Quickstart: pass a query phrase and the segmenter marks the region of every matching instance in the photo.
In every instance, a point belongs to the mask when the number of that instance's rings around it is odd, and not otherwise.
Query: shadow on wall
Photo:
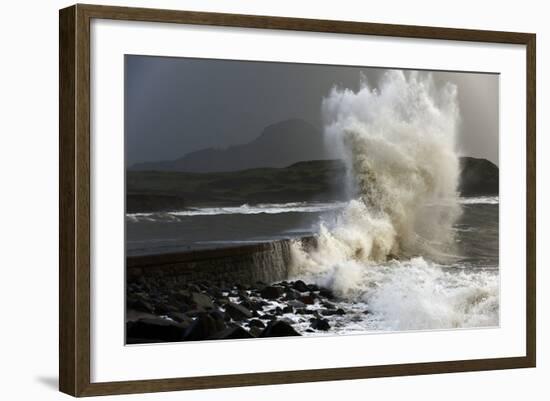
[[[59,386],[59,382],[58,377],[48,376],[40,376],[35,378],[35,380],[39,383],[40,383],[45,387],[49,388],[49,389],[57,391]]]

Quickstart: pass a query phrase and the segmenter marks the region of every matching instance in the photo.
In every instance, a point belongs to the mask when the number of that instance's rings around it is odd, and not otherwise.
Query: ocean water
[[[314,202],[248,205],[220,207],[197,207],[179,211],[126,214],[126,244],[128,256],[177,252],[194,250],[219,248],[264,242],[280,239],[296,238],[313,234],[322,218],[343,209],[345,202],[324,203]]]
[[[462,213],[452,228],[455,236],[454,251],[446,255],[446,262],[438,261],[420,255],[380,262],[351,262],[345,258],[335,264],[327,258],[327,268],[311,272],[296,272],[292,278],[313,282],[330,288],[338,295],[333,304],[347,311],[346,315],[325,316],[332,326],[328,333],[311,331],[309,321],[302,315],[287,314],[283,317],[293,322],[294,327],[304,335],[345,334],[384,330],[391,331],[499,326],[499,212],[498,197],[459,198]],[[336,220],[345,208],[345,202],[312,203],[247,206],[217,209],[219,213],[212,213],[212,208],[196,208],[191,211],[129,215],[126,217],[129,255],[162,253],[193,249],[208,249],[287,238],[297,238],[318,233],[322,222],[328,223]],[[322,307],[318,304],[307,307],[314,310]]]
[[[321,203],[317,202],[303,202],[299,203],[249,205],[222,207],[198,207],[186,210],[178,211],[126,214],[126,244],[128,256],[145,255],[227,247],[243,244],[251,244],[279,239],[292,239],[314,234],[318,232],[320,222],[330,220],[346,207],[346,202]],[[496,262],[492,263],[498,266],[498,197],[460,198],[464,212],[454,228],[458,234],[458,242],[462,244],[463,253],[469,252],[472,263],[483,263],[484,258],[495,252]],[[476,255],[476,249],[488,247],[492,249],[482,249],[480,254]],[[488,238],[479,238],[480,231]]]
[[[499,325],[499,211],[497,197],[461,199],[463,213],[452,228],[455,238],[454,251],[434,259],[428,256],[414,255],[386,261],[371,262],[341,258],[339,262],[328,257],[322,266],[310,271],[301,270],[293,277],[331,288],[337,295],[336,305],[349,312],[344,315],[326,316],[331,325],[330,333],[345,334],[384,330],[392,331],[495,327]],[[309,322],[300,321],[300,316],[289,316],[288,317],[304,335],[320,334],[308,331]]]
[[[358,92],[335,87],[322,103],[326,139],[346,163],[351,201],[331,219],[322,220],[317,231],[318,240],[315,249],[303,249],[297,241],[293,246],[292,275],[332,289],[338,300],[347,304],[354,312],[332,320],[333,331],[349,332],[371,330],[424,330],[475,327],[493,327],[499,325],[498,197],[459,198],[456,189],[459,183],[460,171],[456,147],[460,124],[456,85],[448,84],[437,88],[430,74],[388,71],[375,88],[363,81]]]
[[[132,255],[219,247],[297,237],[314,234],[317,239],[314,249],[303,248],[299,241],[292,241],[290,279],[299,279],[331,289],[336,298],[335,303],[348,312],[342,316],[327,316],[331,326],[328,335],[370,331],[426,330],[498,326],[499,320],[499,197],[459,198],[457,191],[460,170],[456,147],[460,115],[458,108],[456,87],[450,84],[436,88],[430,75],[389,70],[374,89],[365,81],[356,92],[335,87],[322,103],[326,141],[346,164],[349,201],[336,203],[300,203],[206,207],[163,213],[130,214],[126,216],[127,254]],[[310,329],[309,321],[302,316],[290,314],[283,316],[305,335],[322,333]]]

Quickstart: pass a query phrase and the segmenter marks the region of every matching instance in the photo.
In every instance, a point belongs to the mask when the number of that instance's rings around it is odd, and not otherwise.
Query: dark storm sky
[[[334,85],[358,90],[360,72],[365,74],[369,82],[376,84],[384,69],[356,67],[232,61],[142,56],[125,56],[125,110],[126,164],[131,165],[138,162],[176,159],[190,152],[209,147],[221,147],[248,142],[256,138],[267,125],[291,118],[302,118],[322,130],[321,101]],[[438,72],[434,74],[436,82],[450,81],[458,86],[460,111],[462,119],[458,145],[461,154],[486,158],[498,164],[498,75]]]

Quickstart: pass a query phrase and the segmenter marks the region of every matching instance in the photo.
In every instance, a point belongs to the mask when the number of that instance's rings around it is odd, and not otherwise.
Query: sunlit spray
[[[490,303],[476,308],[488,308],[493,314],[497,300],[493,290],[497,287],[491,276],[478,275],[476,288],[468,288],[468,276],[455,281],[455,288],[447,293],[445,287],[438,293],[431,293],[446,276],[434,265],[449,263],[453,257],[454,234],[453,227],[461,212],[457,190],[460,171],[456,143],[460,120],[456,86],[449,84],[436,86],[430,73],[387,71],[375,88],[362,76],[358,91],[334,87],[322,103],[326,142],[346,162],[351,200],[336,217],[321,222],[316,236],[317,242],[313,249],[304,249],[298,240],[292,247],[292,274],[331,288],[337,296],[365,301],[385,315],[391,328],[413,328],[452,327],[480,323],[467,312],[476,310],[468,301],[459,299],[457,294],[478,291],[491,293],[485,297],[472,299]],[[400,318],[400,313],[409,313],[398,304],[403,296],[415,301],[417,318]],[[492,323],[495,317],[491,315],[481,322]]]

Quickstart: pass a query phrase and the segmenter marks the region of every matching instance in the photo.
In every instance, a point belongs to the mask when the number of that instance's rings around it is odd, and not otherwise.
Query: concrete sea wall
[[[260,281],[266,283],[281,281],[287,279],[291,256],[290,251],[290,240],[286,239],[265,243],[210,250],[203,250],[172,254],[166,254],[128,257],[126,261],[127,280],[128,284],[139,279],[160,279],[177,278],[181,281],[188,282],[207,281],[213,283],[230,283],[253,284]],[[312,238],[305,238],[301,240],[310,242]]]

